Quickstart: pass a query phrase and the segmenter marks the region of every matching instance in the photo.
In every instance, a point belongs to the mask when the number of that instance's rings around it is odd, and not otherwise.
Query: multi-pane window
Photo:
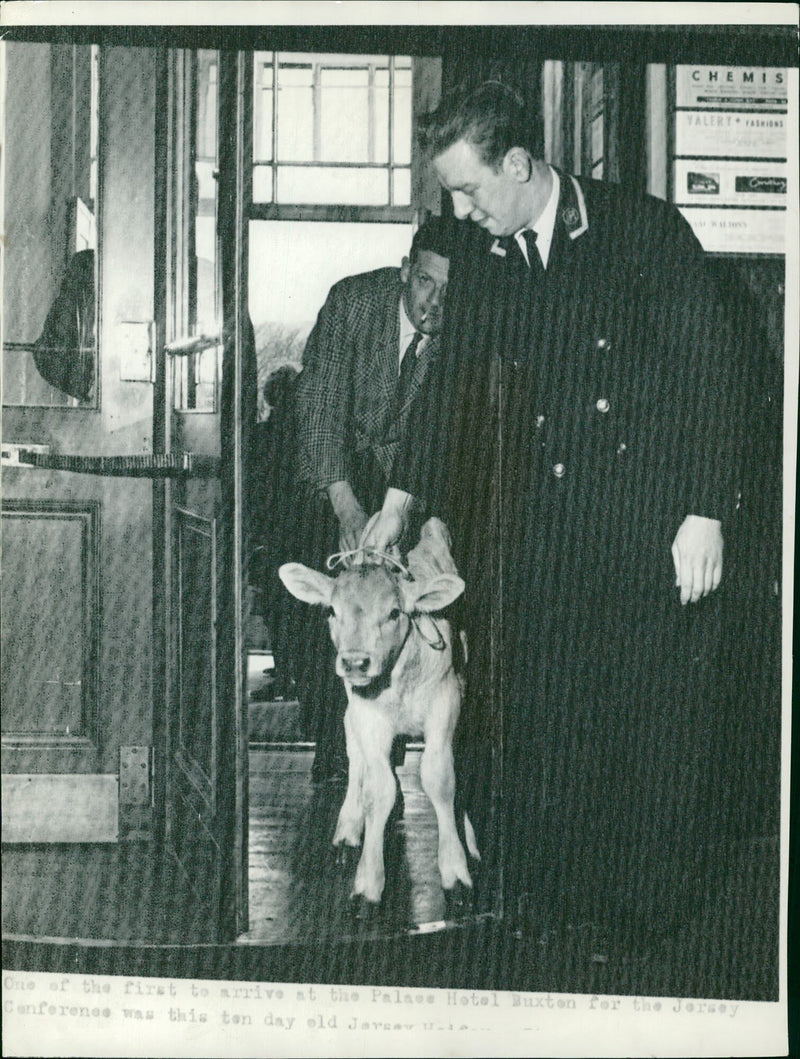
[[[281,207],[332,206],[395,209],[407,215],[411,205],[412,66],[411,57],[257,52],[254,59],[253,204],[272,204],[271,216],[280,216]]]

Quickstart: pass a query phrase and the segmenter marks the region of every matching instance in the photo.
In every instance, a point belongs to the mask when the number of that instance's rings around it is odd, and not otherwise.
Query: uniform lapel
[[[584,194],[579,182],[575,177],[558,170],[560,184],[559,198],[548,264],[548,271],[562,260],[563,256],[581,244],[581,240],[589,230],[589,218]]]

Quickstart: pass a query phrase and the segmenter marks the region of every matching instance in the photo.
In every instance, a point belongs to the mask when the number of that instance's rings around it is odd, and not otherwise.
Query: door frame
[[[243,417],[245,387],[243,369],[246,344],[249,340],[248,283],[248,231],[247,212],[250,196],[252,69],[249,52],[220,50],[218,115],[235,114],[234,122],[219,122],[218,244],[221,267],[224,347],[221,393],[221,457],[223,528],[220,564],[237,572],[220,602],[218,620],[219,694],[222,702],[228,695],[235,704],[235,726],[229,737],[222,740],[219,772],[223,778],[220,793],[232,839],[231,855],[223,858],[222,873],[223,923],[229,924],[233,936],[246,932],[248,925],[248,832],[249,824],[248,771],[247,655],[244,631],[245,609],[245,561],[243,516],[245,501],[245,463]],[[236,777],[232,787],[224,782],[225,775]],[[226,379],[226,367],[233,378]]]
[[[217,239],[221,278],[224,346],[220,406],[221,453],[218,570],[216,608],[216,697],[222,711],[214,792],[214,833],[220,851],[216,941],[229,943],[248,928],[248,854],[246,660],[244,648],[243,523],[242,359],[247,323],[247,230],[244,223],[245,165],[249,160],[250,69],[246,53],[220,50],[218,114],[236,115],[234,121],[218,122],[219,157]],[[172,704],[176,697],[175,642],[177,591],[175,572],[176,485],[165,477],[153,484],[153,771],[154,839],[160,849],[175,855],[175,842],[169,828],[176,766],[170,755],[176,736]],[[175,141],[173,122],[177,49],[159,48],[156,63],[155,274],[155,322],[154,453],[170,453],[174,431],[172,363],[164,348],[171,336],[168,321],[177,319],[170,263],[174,260],[177,204],[171,202],[172,169],[184,157]]]

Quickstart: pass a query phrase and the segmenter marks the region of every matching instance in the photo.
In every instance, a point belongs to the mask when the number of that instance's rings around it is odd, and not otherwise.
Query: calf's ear
[[[278,571],[279,577],[291,594],[302,601],[312,604],[329,605],[334,584],[334,579],[298,563],[289,563],[281,566]]]
[[[403,582],[403,591],[407,612],[432,613],[442,610],[460,596],[465,588],[465,583],[458,575],[448,574],[442,574],[423,582]]]

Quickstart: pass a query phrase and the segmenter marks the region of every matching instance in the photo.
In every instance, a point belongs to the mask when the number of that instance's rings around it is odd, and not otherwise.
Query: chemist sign
[[[787,71],[783,68],[682,65],[675,67],[673,130],[672,200],[679,206],[703,246],[709,252],[749,254],[779,254],[785,252],[785,216],[788,187],[787,157],[789,120],[788,109]]]
[[[696,65],[681,65],[676,68],[676,107],[704,108],[759,109],[785,109],[788,103],[787,90],[787,70],[780,68],[712,66]]]

